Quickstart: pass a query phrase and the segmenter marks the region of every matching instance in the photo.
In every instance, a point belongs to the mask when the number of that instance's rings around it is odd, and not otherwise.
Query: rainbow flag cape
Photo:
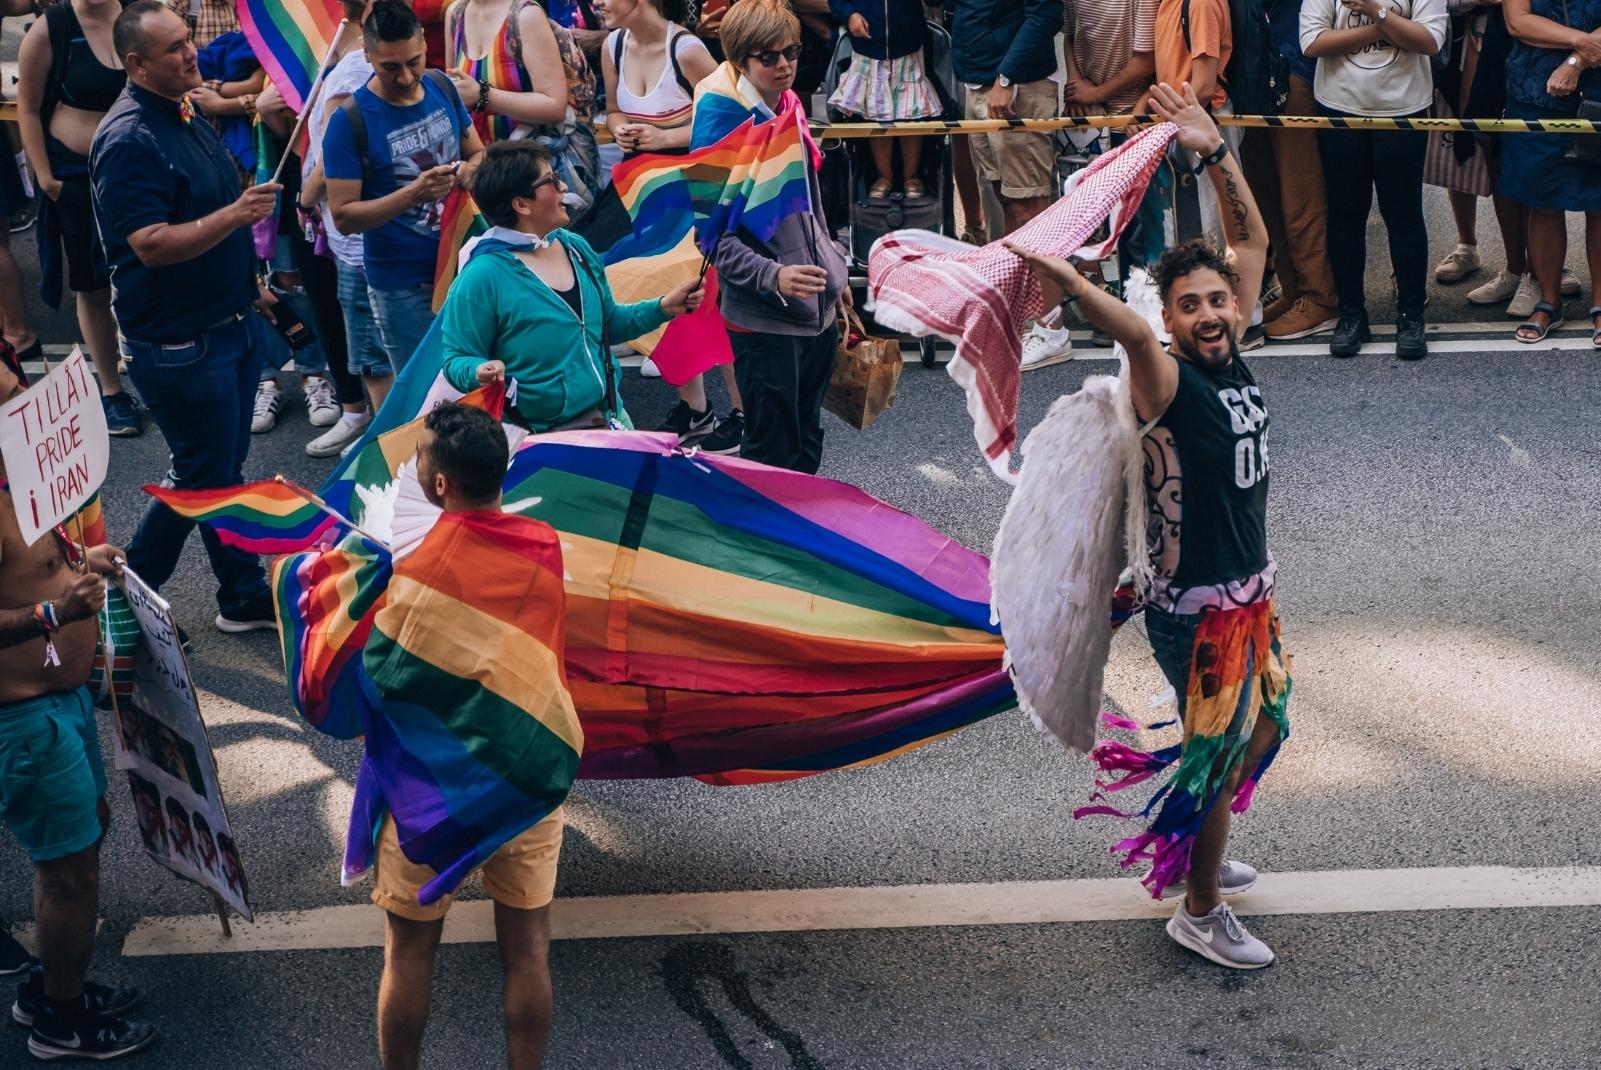
[[[225,544],[248,552],[268,554],[291,552],[314,544],[333,530],[337,522],[289,486],[270,480],[226,488],[188,490],[146,485],[144,491],[181,516],[194,521],[209,524]]]
[[[452,190],[443,203],[440,242],[437,255],[432,304],[433,311],[437,314],[442,307],[451,285],[459,271],[461,252],[467,241],[485,232],[488,226],[470,195],[465,189],[459,187]]]
[[[686,221],[693,221],[702,253],[708,256],[722,235],[742,228],[759,240],[768,240],[784,217],[810,209],[810,186],[799,112],[791,111],[766,122],[751,117],[716,143],[680,156],[639,156],[620,164],[613,170],[612,183],[634,223],[634,233],[607,250],[608,264],[635,256],[656,255],[671,250],[684,237]]]
[[[494,851],[562,805],[577,771],[583,738],[562,665],[562,551],[550,527],[514,514],[443,514],[419,547],[396,564],[384,602],[374,615],[362,658],[367,717],[366,750],[358,776],[344,869],[348,880],[368,868],[384,814],[393,816],[401,849],[408,858],[435,871],[418,896],[425,905],[452,891]]]
[[[298,112],[304,105],[323,58],[327,53],[341,22],[342,12],[336,0],[235,0],[236,11],[240,24],[256,56],[291,109]],[[345,32],[359,32],[359,28],[352,27]]]

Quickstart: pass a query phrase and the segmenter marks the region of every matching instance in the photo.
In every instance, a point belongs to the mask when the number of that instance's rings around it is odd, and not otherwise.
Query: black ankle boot
[[[1368,318],[1365,309],[1342,309],[1330,342],[1330,353],[1337,357],[1351,357],[1357,355],[1362,344],[1372,341]]]

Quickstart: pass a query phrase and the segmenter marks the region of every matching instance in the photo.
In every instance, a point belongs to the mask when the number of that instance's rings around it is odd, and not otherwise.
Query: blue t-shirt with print
[[[422,79],[424,98],[412,106],[393,106],[364,85],[353,96],[365,122],[370,176],[363,185],[362,200],[377,200],[412,182],[424,170],[460,160],[460,140],[472,122],[453,86],[443,90],[431,76]],[[363,234],[364,266],[368,286],[381,291],[408,289],[432,282],[440,235],[442,202],[432,202],[407,209],[393,220]],[[323,155],[326,178],[361,180],[364,172],[349,119],[342,108],[332,112],[324,137]]]

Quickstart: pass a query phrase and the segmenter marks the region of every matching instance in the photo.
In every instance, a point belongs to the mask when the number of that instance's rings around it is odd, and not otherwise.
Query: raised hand
[[[1178,127],[1177,140],[1183,148],[1204,156],[1214,151],[1223,140],[1215,122],[1198,100],[1192,86],[1185,82],[1180,93],[1165,82],[1154,86],[1150,93],[1151,111],[1161,118]]]

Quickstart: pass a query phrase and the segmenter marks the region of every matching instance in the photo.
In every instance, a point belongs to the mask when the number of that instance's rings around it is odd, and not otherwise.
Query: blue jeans
[[[363,269],[336,260],[337,296],[344,320],[349,372],[374,379],[394,375],[396,371],[380,337]]]
[[[185,489],[221,488],[242,482],[242,467],[251,443],[251,414],[263,359],[262,334],[267,325],[249,312],[242,321],[209,331],[193,342],[169,346],[119,337],[120,352],[127,359],[129,375],[171,450],[167,485]],[[129,566],[145,581],[158,589],[173,576],[186,539],[195,524],[152,500],[127,548]],[[210,527],[201,527],[201,537],[219,585],[216,599],[225,612],[270,595],[263,570],[256,556],[224,546]]]
[[[369,287],[369,295],[379,334],[396,374],[402,371],[431,327],[434,316],[432,306],[433,286],[431,282],[413,288],[398,290],[380,290]]]
[[[261,381],[273,380],[278,372],[292,356],[296,371],[302,375],[314,374],[326,375],[327,359],[319,340],[296,352],[270,326],[261,334],[264,342]],[[309,328],[314,323],[312,304],[302,285],[288,292],[288,304]],[[276,256],[267,266],[271,273],[291,273],[297,271],[290,254],[288,235],[279,235]]]

